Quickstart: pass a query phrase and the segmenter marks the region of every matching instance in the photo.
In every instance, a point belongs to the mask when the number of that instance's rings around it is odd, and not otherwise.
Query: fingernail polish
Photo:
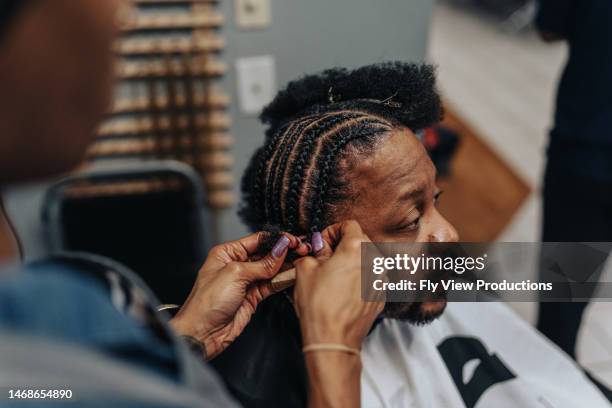
[[[315,253],[316,253],[323,249],[324,245],[322,237],[322,234],[319,232],[315,232],[312,236],[311,243],[312,241],[312,248],[314,252]]]
[[[272,252],[272,256],[276,258],[280,258],[288,247],[290,243],[290,241],[288,237],[284,236],[282,236],[276,243],[272,249],[271,254]]]

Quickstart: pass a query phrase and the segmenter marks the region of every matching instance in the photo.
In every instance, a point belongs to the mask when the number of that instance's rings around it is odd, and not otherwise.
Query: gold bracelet
[[[320,343],[318,344],[311,344],[303,347],[302,351],[305,353],[313,351],[340,351],[355,355],[360,357],[360,349],[352,348],[342,344],[330,343]]]
[[[161,312],[163,311],[179,309],[181,307],[180,305],[172,304],[161,304],[163,305],[159,305],[156,309],[157,312]]]

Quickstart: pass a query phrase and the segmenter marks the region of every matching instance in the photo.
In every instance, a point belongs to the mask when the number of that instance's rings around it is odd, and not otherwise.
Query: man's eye
[[[417,229],[418,229],[420,221],[420,217],[419,217],[413,221],[412,222],[400,225],[397,229],[398,231],[407,232],[413,231]]]

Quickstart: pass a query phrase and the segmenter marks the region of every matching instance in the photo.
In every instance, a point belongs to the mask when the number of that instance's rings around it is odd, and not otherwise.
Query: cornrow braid
[[[287,148],[287,143],[285,143],[286,135],[288,134],[292,134],[292,129],[297,125],[296,121],[288,124],[280,131],[276,133],[270,145],[275,145],[273,151],[265,157],[270,157],[267,163],[266,174],[267,181],[265,188],[262,192],[267,218],[274,222],[273,217],[274,219],[276,213],[274,211],[270,211],[270,207],[269,203],[273,200],[273,192],[275,176],[273,172],[277,165],[277,161],[283,150]],[[279,143],[281,143],[279,148],[275,147]]]
[[[282,139],[283,131],[291,127],[293,123],[286,123],[281,129],[273,133],[267,131],[266,142],[262,147],[257,150],[254,157],[260,157],[264,159],[258,162],[256,170],[253,172],[251,177],[248,177],[248,173],[242,180],[241,187],[243,191],[252,188],[249,197],[251,200],[251,205],[259,211],[264,211],[267,217],[271,216],[266,210],[265,201],[265,197],[267,189],[265,180],[270,178],[265,173],[269,171],[269,163],[272,157],[277,150],[277,146]]]
[[[327,145],[334,146],[343,139],[343,135],[347,133],[355,134],[357,138],[360,137],[358,128],[364,123],[370,122],[373,118],[369,115],[362,112],[355,112],[355,116],[344,115],[344,119],[341,123],[325,134],[321,135],[318,141],[317,147],[313,154],[304,176],[304,185],[311,187],[300,197],[299,212],[299,216],[301,220],[309,220],[307,225],[300,225],[303,229],[317,232],[319,223],[315,224],[311,216],[313,204],[313,192],[320,188],[320,182],[327,179],[327,168],[322,168],[320,158],[322,153]],[[338,162],[334,159],[334,164]],[[343,150],[339,148],[338,152]]]
[[[310,232],[320,231],[326,227],[328,220],[326,209],[327,207],[327,196],[329,191],[330,177],[333,170],[337,164],[337,158],[342,150],[352,141],[359,138],[365,138],[391,131],[391,127],[384,123],[374,120],[370,117],[365,121],[360,123],[354,128],[339,134],[337,138],[327,144],[327,149],[321,153],[317,159],[317,167],[319,176],[316,181],[314,190],[309,198],[311,206],[311,213],[308,218],[310,219]]]
[[[311,119],[306,125],[301,128],[296,128],[294,133],[288,141],[288,147],[282,160],[279,164],[278,171],[279,175],[278,182],[276,186],[275,197],[279,198],[273,202],[279,214],[284,214],[286,201],[281,194],[281,189],[286,189],[288,186],[288,181],[290,169],[290,166],[286,166],[288,161],[297,154],[295,147],[296,143],[301,140],[304,132],[310,129],[310,126],[318,122],[313,119],[313,115],[307,117]],[[332,115],[336,115],[340,112],[329,112],[322,116],[318,115],[314,116],[314,119],[320,120],[325,119]]]
[[[277,146],[281,143],[286,132],[288,132],[295,123],[289,122],[284,125],[280,130],[274,133],[267,132],[267,143],[256,152],[256,156],[266,158],[265,160],[260,160],[257,169],[252,178],[246,177],[242,179],[242,190],[244,191],[250,183],[252,186],[252,206],[260,211],[266,212],[266,217],[271,217],[272,214],[267,210],[266,201],[266,192],[270,190],[269,185],[272,179],[269,175],[272,164],[271,162],[277,151]]]
[[[309,130],[304,133],[300,143],[295,145],[294,150],[297,149],[297,157],[289,168],[289,175],[288,189],[285,199],[285,211],[283,211],[283,219],[291,231],[297,231],[304,232],[300,225],[299,219],[300,211],[300,198],[303,192],[303,187],[305,183],[305,177],[308,164],[314,159],[311,154],[316,140],[323,135],[339,127],[342,127],[345,122],[362,114],[355,112],[344,112],[330,115],[315,123]],[[337,132],[333,131],[332,134]]]
[[[282,196],[282,190],[284,182],[285,171],[289,158],[292,154],[295,146],[298,142],[304,131],[310,127],[318,118],[311,116],[297,122],[297,126],[293,128],[293,133],[286,135],[284,148],[279,154],[279,160],[273,167],[275,174],[273,180],[273,187],[270,198],[271,199],[270,204],[271,205],[275,215],[273,222],[277,223],[281,220],[284,209],[284,202]]]

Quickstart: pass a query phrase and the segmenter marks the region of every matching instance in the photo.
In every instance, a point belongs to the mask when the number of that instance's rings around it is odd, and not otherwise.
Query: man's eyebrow
[[[394,204],[391,211],[396,212],[402,208],[406,203],[411,203],[417,201],[422,201],[422,196],[423,198],[425,192],[425,188],[421,187],[414,190],[408,191],[402,194]],[[412,207],[410,210],[411,211],[422,203],[417,202]]]
[[[423,196],[425,192],[425,187],[421,187],[414,190],[407,191],[398,198],[398,202],[406,202],[413,201],[418,198]]]

